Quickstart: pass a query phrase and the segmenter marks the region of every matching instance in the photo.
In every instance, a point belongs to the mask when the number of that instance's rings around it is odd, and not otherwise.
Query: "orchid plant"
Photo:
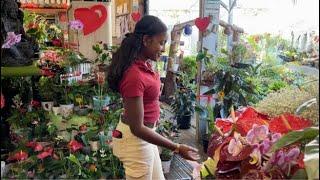
[[[84,25],[83,24],[80,20],[72,20],[74,21],[70,21],[69,24],[70,29],[76,32],[77,36],[77,49],[79,52],[79,44],[80,46],[79,41],[79,31],[83,30]]]
[[[21,34],[16,34],[13,32],[7,32],[7,36],[5,41],[3,45],[2,44],[2,48],[6,48],[8,49],[10,48],[21,41]]]

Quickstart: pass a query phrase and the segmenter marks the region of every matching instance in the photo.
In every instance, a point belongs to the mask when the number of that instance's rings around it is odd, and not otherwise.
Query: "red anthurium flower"
[[[43,152],[37,155],[37,158],[42,159],[43,159],[52,155],[53,151],[53,148],[51,147],[47,147],[49,148],[45,148]]]
[[[217,118],[216,122],[216,126],[220,128],[223,133],[229,132],[231,129],[233,125],[239,133],[243,136],[245,136],[252,127],[254,124],[259,125],[268,125],[269,120],[269,117],[256,111],[256,110],[251,107],[247,107],[242,109],[235,113],[236,117],[236,122],[233,122],[231,118],[227,118],[223,119],[221,118]]]
[[[122,138],[122,134],[121,131],[117,130],[113,130],[112,133],[112,137],[117,138]]]
[[[50,77],[54,77],[55,73],[50,70],[46,69],[42,69],[41,72],[42,75],[45,76]]]
[[[82,144],[75,140],[71,140],[68,144],[68,148],[72,151],[70,152],[75,152],[80,149],[82,149],[83,145]]]
[[[312,125],[312,121],[295,116],[291,114],[285,114],[274,118],[270,121],[269,128],[271,132],[277,133],[281,133],[283,134],[287,133],[292,130],[300,130],[311,126]]]
[[[53,39],[52,42],[53,45],[59,47],[61,46],[61,41],[58,39]]]
[[[20,161],[24,160],[28,158],[28,153],[25,152],[21,150],[22,151],[15,153],[12,157],[11,155],[8,159],[8,161],[16,161],[14,160]]]
[[[26,147],[33,148],[37,145],[37,142],[35,141],[31,141],[27,143],[26,146]]]
[[[42,151],[43,150],[43,146],[41,144],[37,143],[34,148],[34,151]]]
[[[5,105],[5,98],[3,94],[1,92],[1,100],[0,104],[1,102],[0,106],[1,104],[1,110]]]
[[[31,105],[34,107],[40,107],[40,102],[35,100],[31,100]]]

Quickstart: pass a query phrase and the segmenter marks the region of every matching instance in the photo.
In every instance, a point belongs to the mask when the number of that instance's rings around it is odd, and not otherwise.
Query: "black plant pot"
[[[202,140],[203,150],[206,154],[207,152],[209,141],[209,136],[207,133],[203,138]]]
[[[182,129],[189,129],[191,126],[191,115],[186,115],[184,116],[179,116],[177,119],[177,123],[179,128]]]

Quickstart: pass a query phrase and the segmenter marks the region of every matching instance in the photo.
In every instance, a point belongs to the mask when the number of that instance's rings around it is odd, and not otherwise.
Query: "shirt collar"
[[[156,72],[154,71],[151,64],[149,60],[146,61],[142,60],[136,60],[135,63],[139,68],[147,72],[154,73]]]

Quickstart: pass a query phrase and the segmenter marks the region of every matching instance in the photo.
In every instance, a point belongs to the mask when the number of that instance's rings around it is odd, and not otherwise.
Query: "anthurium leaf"
[[[297,172],[290,178],[293,179],[308,179],[308,177],[305,169],[301,169],[297,170]]]
[[[302,130],[296,131],[292,131],[284,135],[272,146],[270,151],[273,152],[274,152],[284,147],[297,142],[301,142],[310,141],[317,137],[319,134],[319,128],[317,127],[309,127],[311,128],[306,128]]]
[[[81,165],[78,159],[72,154],[70,154],[69,157],[67,157],[70,161],[74,163],[80,167],[81,167]]]
[[[317,138],[309,143],[305,146],[304,162],[306,171],[309,180],[310,179],[319,179],[319,136],[317,136]],[[303,178],[306,179],[308,178]]]

